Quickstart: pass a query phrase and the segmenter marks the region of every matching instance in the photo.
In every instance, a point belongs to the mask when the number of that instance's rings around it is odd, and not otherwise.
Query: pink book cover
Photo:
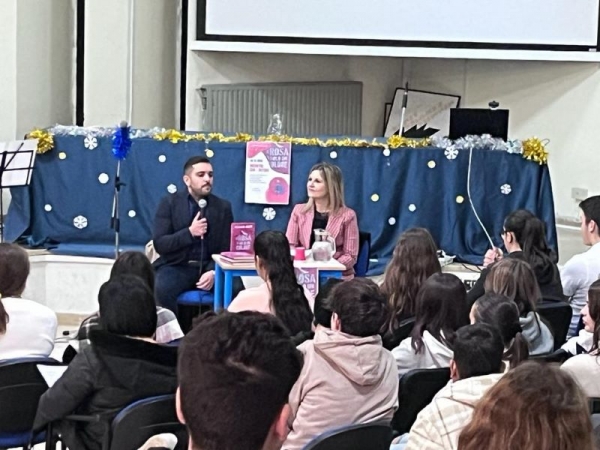
[[[234,222],[231,226],[230,252],[243,252],[249,254],[253,254],[253,245],[256,232],[255,223],[243,222]]]
[[[301,268],[295,267],[295,271],[297,282],[301,285],[312,295],[313,299],[317,296],[319,288],[319,273],[318,268]]]

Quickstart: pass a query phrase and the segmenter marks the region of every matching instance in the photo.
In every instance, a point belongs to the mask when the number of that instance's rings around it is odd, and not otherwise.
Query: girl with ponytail
[[[545,224],[531,212],[527,210],[516,210],[508,215],[504,221],[503,230],[501,234],[507,253],[506,257],[516,258],[527,262],[533,270],[544,301],[565,301],[558,268],[556,264],[558,259],[556,253],[550,249],[546,239]],[[481,273],[480,278],[468,294],[469,303],[472,304],[484,294],[484,283],[489,271],[489,266],[503,258],[502,250],[495,248],[486,253],[484,260],[485,269]]]
[[[285,235],[278,231],[264,231],[257,236],[254,242],[255,262],[258,275],[266,282],[260,286],[244,290],[235,298],[227,309],[232,312],[250,310],[273,314],[279,318],[289,330],[290,334],[294,336],[301,332],[311,332],[313,316],[312,310],[303,287],[297,283],[289,243]]]
[[[505,351],[503,358],[506,365],[506,370],[514,368],[520,363],[529,358],[529,351],[527,342],[524,337],[522,327],[519,320],[519,311],[516,303],[512,301],[506,296],[493,293],[487,293],[476,301],[471,310],[470,317],[471,323],[485,323],[497,329],[503,340]]]

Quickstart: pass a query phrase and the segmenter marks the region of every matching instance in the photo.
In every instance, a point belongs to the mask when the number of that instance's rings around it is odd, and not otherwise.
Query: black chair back
[[[397,432],[401,434],[409,432],[419,412],[427,406],[433,398],[448,382],[450,378],[450,372],[449,368],[441,368],[439,369],[418,369],[410,371],[402,376],[399,383],[399,409],[395,414],[392,421],[392,428]]]
[[[58,361],[48,358],[21,358],[12,360],[8,360],[0,362],[0,434],[8,434],[28,432],[32,430],[39,400],[48,387],[46,382],[38,370],[37,365],[60,365]]]
[[[388,450],[392,439],[392,430],[388,424],[378,423],[347,426],[326,432],[314,439],[305,446],[303,450]]]
[[[402,321],[397,329],[393,333],[389,333],[383,336],[383,345],[385,349],[391,350],[396,347],[405,339],[409,337],[413,329],[415,322],[415,318],[411,317]]]
[[[371,234],[367,232],[359,231],[359,253],[354,268],[357,277],[365,277],[368,271],[370,262],[369,259],[371,244]]]
[[[179,422],[176,412],[175,395],[164,395],[140,400],[123,409],[112,421],[111,429],[110,450],[137,450],[152,436],[163,433],[174,433],[178,438],[178,448],[185,449],[188,443],[187,432],[184,425]]]
[[[570,305],[565,302],[543,302],[537,305],[537,309],[540,316],[550,327],[554,337],[554,350],[558,350],[565,343],[569,328],[572,316],[572,309]]]
[[[589,399],[588,397],[589,404],[590,414],[600,414],[600,398],[594,397],[590,397]]]

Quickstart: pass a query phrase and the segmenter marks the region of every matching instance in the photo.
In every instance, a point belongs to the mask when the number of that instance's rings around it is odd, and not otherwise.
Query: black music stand
[[[0,143],[0,242],[4,242],[4,217],[3,200],[2,195],[5,188],[27,186],[30,184],[37,148],[37,140],[33,139],[32,140],[16,141],[5,143]]]

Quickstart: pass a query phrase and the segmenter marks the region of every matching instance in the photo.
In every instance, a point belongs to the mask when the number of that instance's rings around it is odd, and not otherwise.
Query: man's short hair
[[[588,198],[581,202],[579,206],[585,216],[585,220],[586,224],[593,220],[596,224],[596,231],[600,236],[600,195],[596,195]]]
[[[330,329],[332,312],[330,308],[328,299],[334,287],[343,282],[342,279],[330,278],[321,286],[317,295],[315,298],[314,307],[314,326],[320,325]]]
[[[460,379],[464,379],[472,377],[492,374],[501,372],[503,367],[502,359],[504,352],[504,346],[500,335],[497,330],[488,324],[476,324],[464,326],[457,330],[453,345],[454,355],[453,359],[457,367]]]
[[[157,312],[153,293],[145,282],[140,277],[133,275],[118,275],[106,282],[101,286],[98,296],[100,323],[103,329],[111,333],[127,336],[140,337],[153,337],[156,331],[157,321]]]
[[[303,362],[301,354],[292,343],[289,334],[280,320],[273,316],[250,311],[237,313],[223,312],[218,314],[207,313],[198,320],[195,326],[184,338],[179,351],[178,368],[181,412],[186,423],[195,448],[206,450],[261,450],[270,429],[287,401],[289,394],[301,371]]]
[[[183,172],[185,174],[187,174],[190,169],[195,165],[201,163],[206,163],[211,164],[211,163],[208,157],[204,156],[193,156],[188,159],[184,165]]]
[[[371,280],[366,278],[356,278],[337,285],[332,291],[329,297],[328,301],[331,311],[337,314],[341,323],[341,331],[348,334],[359,337],[366,337],[378,334],[387,316],[387,304],[385,298],[378,285]]]

